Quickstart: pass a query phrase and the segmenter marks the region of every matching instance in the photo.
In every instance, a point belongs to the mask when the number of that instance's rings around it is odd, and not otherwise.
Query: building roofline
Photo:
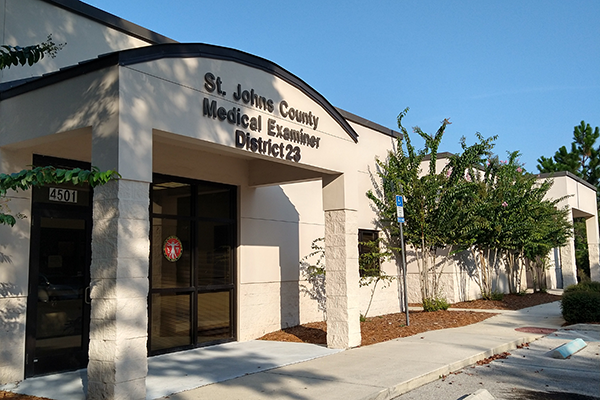
[[[560,177],[568,177],[574,180],[595,191],[597,191],[597,187],[588,182],[574,174],[570,172],[566,171],[561,171],[557,172],[536,174],[539,179],[555,178]]]
[[[560,171],[558,172],[545,173],[537,174],[533,174],[539,179],[543,179],[563,177],[568,177],[589,188],[597,192],[597,187],[591,184],[580,177],[570,172],[566,171]],[[443,159],[448,158],[453,155],[453,153],[447,152],[438,153],[438,159]],[[431,160],[431,155],[427,154],[422,160]],[[478,166],[479,169],[483,169],[483,166]]]
[[[113,66],[125,66],[167,58],[182,58],[201,57],[234,62],[264,71],[280,78],[298,89],[322,107],[346,132],[354,142],[358,142],[358,135],[350,125],[339,110],[332,106],[322,95],[301,79],[278,65],[266,59],[237,50],[218,46],[200,43],[181,44],[177,43],[168,43],[123,50],[102,55],[95,59],[81,62],[77,65],[67,67],[32,80],[20,81],[18,85],[10,86],[10,81],[4,86],[5,90],[0,93],[0,101],[13,97],[79,76]]]
[[[371,121],[361,117],[337,107],[336,108],[342,115],[346,119],[368,128],[379,132],[392,137],[396,138],[403,139],[403,135],[399,132],[390,129]]]
[[[454,155],[453,153],[449,152],[441,152],[437,153],[437,159],[445,159],[449,158]],[[431,158],[431,154],[426,154],[423,158],[424,162],[426,160],[430,160]]]
[[[43,1],[90,19],[117,30],[152,44],[177,43],[177,41],[121,18],[78,0],[41,0]]]

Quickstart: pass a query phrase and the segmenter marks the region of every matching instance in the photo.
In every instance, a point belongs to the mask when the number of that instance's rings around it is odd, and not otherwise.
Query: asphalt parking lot
[[[600,325],[575,325],[576,330],[559,330],[518,349],[512,350],[509,355],[505,354],[506,358],[500,358],[486,364],[472,366],[440,378],[436,381],[413,390],[394,399],[399,400],[425,400],[430,399],[455,400],[464,398],[480,389],[485,389],[496,399],[516,399],[585,400],[600,399]],[[551,358],[552,350],[579,337],[587,344],[585,348],[565,359]]]

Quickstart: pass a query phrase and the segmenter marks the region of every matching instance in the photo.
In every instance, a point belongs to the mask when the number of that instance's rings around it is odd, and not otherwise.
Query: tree
[[[0,70],[14,66],[22,65],[23,66],[27,64],[30,66],[40,61],[46,55],[54,58],[57,52],[61,50],[66,44],[55,44],[52,38],[52,35],[48,35],[47,40],[41,43],[24,47],[5,45],[0,45]]]
[[[424,304],[435,304],[442,297],[441,278],[443,271],[443,263],[438,263],[437,256],[440,249],[453,247],[455,233],[464,229],[462,221],[456,217],[456,210],[467,204],[472,191],[474,169],[484,157],[488,157],[494,138],[485,139],[478,134],[479,142],[471,146],[467,146],[464,138],[461,139],[462,153],[451,157],[447,165],[438,173],[437,168],[437,154],[445,129],[450,123],[448,119],[444,120],[435,135],[429,135],[416,126],[413,130],[425,140],[425,148],[418,151],[413,147],[408,132],[401,123],[407,112],[408,107],[398,117],[398,126],[403,134],[404,141],[399,139],[394,148],[389,151],[385,160],[376,159],[376,173],[379,179],[374,189],[366,193],[376,209],[379,228],[383,231],[385,245],[394,255],[398,259],[401,249],[399,227],[396,216],[395,195],[399,194],[405,196],[404,213],[406,222],[404,226],[404,236],[406,243],[414,249],[420,280],[421,298]],[[421,165],[427,155],[429,157],[428,170],[424,175],[421,170]]]
[[[539,278],[546,259],[552,248],[564,245],[571,233],[572,225],[566,220],[567,209],[558,209],[557,205],[562,199],[547,200],[545,197],[552,184],[551,180],[539,181],[536,176],[525,172],[518,160],[519,151],[509,152],[507,161],[501,161],[495,156],[487,160],[483,175],[478,176],[479,189],[470,203],[462,209],[460,218],[467,222],[467,229],[461,239],[463,249],[470,250],[477,265],[478,274],[475,279],[479,286],[483,298],[492,299],[494,289],[493,278],[499,276],[501,261],[505,264],[510,293],[520,292],[524,268],[536,273]],[[540,279],[535,283],[541,283]]]
[[[549,173],[563,171],[568,171],[583,179],[594,186],[598,186],[600,179],[600,146],[596,146],[596,141],[600,136],[600,127],[593,128],[582,120],[580,125],[574,127],[573,138],[571,145],[571,150],[568,152],[565,146],[560,147],[552,158],[547,158],[542,156],[537,160],[538,164],[537,168],[540,173]]]
[[[29,64],[29,67],[38,62],[46,55],[54,58],[57,52],[61,50],[67,43],[58,44],[54,43],[51,33],[45,42],[24,47],[7,45],[0,45],[0,70],[14,66]],[[8,217],[8,220],[2,219],[0,223],[9,223],[10,225],[14,225],[14,221]],[[4,193],[0,194],[0,198],[6,197]],[[7,207],[0,203],[0,211],[2,206]]]
[[[442,295],[441,280],[444,262],[437,262],[438,250],[445,249],[451,254],[466,250],[471,252],[476,268],[473,277],[480,288],[482,297],[493,298],[493,278],[498,276],[503,261],[511,281],[510,292],[520,289],[523,267],[539,268],[552,248],[564,244],[572,229],[566,218],[566,210],[557,210],[556,205],[563,199],[548,200],[544,198],[552,183],[551,179],[540,183],[535,175],[525,173],[518,161],[519,152],[511,152],[507,161],[501,161],[490,153],[496,137],[485,139],[479,133],[475,144],[467,146],[465,138],[461,138],[462,151],[449,157],[447,164],[438,172],[437,151],[449,120],[444,120],[435,135],[428,135],[416,126],[413,130],[425,140],[425,149],[416,151],[412,145],[408,132],[402,125],[402,119],[406,114],[406,110],[398,116],[398,123],[405,140],[397,143],[384,160],[377,160],[377,182],[374,190],[366,193],[376,209],[379,227],[383,231],[386,246],[397,258],[400,251],[399,227],[396,217],[395,194],[405,195],[404,213],[406,222],[404,226],[405,241],[414,251],[419,273],[423,305],[436,304]],[[426,160],[429,156],[428,169],[424,174],[420,167]]]

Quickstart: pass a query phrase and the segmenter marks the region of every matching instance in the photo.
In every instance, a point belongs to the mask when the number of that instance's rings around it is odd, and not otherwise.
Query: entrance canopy
[[[292,173],[291,180],[318,178],[324,173],[338,173],[344,170],[344,162],[355,150],[359,135],[343,116],[322,96],[299,78],[271,62],[240,51],[203,44],[163,44],[112,53],[25,83],[15,84],[2,92],[0,115],[3,121],[0,144],[4,148],[34,148],[40,146],[64,157],[70,148],[77,147],[76,158],[91,162],[101,168],[116,168],[123,176],[150,181],[151,168],[141,168],[151,160],[153,140],[160,146],[175,142],[186,148],[191,143],[202,144],[211,153],[227,153],[234,157],[254,159],[252,180],[258,184],[278,183],[261,173],[271,161],[281,165],[279,172],[297,170],[298,165],[312,173]],[[30,115],[14,118],[25,104],[32,105]]]

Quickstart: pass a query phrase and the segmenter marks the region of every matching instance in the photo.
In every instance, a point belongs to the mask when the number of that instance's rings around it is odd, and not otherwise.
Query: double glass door
[[[151,267],[149,350],[151,355],[181,349],[233,340],[234,290],[233,272],[236,229],[236,192],[235,187],[215,183],[183,180],[176,178],[156,175],[152,186]]]

